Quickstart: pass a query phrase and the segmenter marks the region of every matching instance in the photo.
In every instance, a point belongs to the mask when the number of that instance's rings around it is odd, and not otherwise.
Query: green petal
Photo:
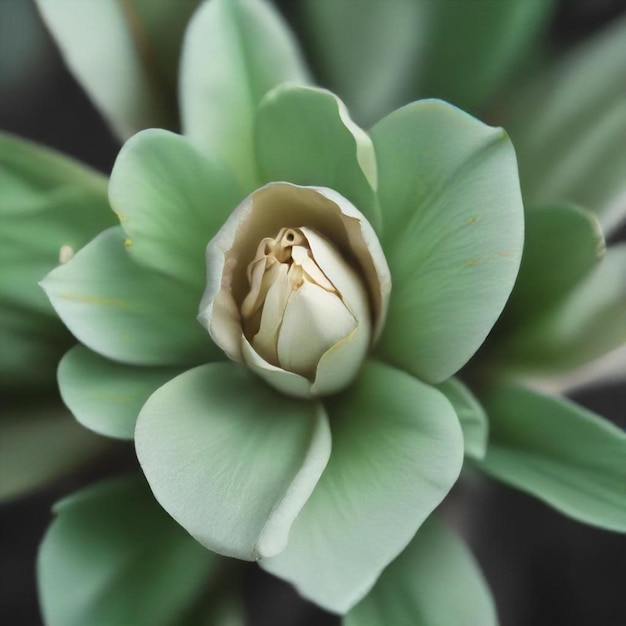
[[[553,0],[525,0],[521,2],[492,2],[488,1],[450,2],[419,2],[422,7],[420,22],[413,25],[420,40],[413,97],[436,97],[450,102],[464,109],[478,111],[511,80],[513,72],[519,69],[520,61],[536,52],[538,36],[548,24],[556,4]]]
[[[0,500],[11,498],[45,486],[75,470],[103,453],[107,448],[107,442],[87,431],[75,423],[70,414],[59,405],[49,402],[44,406],[18,406],[4,411],[0,419]]]
[[[461,539],[432,516],[420,529],[416,536],[402,554],[387,568],[374,588],[343,620],[343,626],[395,626],[415,624],[421,626],[497,626],[498,622],[494,604],[490,591],[476,561]]]
[[[412,75],[420,44],[419,26],[423,11],[423,3],[385,0],[367,0],[367,10],[363,10],[362,4],[353,0],[305,0],[303,4],[306,30],[323,78],[323,84],[327,84],[344,98],[349,108],[361,123],[368,125],[374,122],[387,112],[409,100],[410,86],[406,78]]]
[[[190,23],[185,37],[181,70],[181,112],[184,133],[205,152],[218,155],[231,167],[248,191],[258,187],[253,144],[253,123],[256,107],[268,90],[285,81],[307,82],[307,74],[300,57],[297,45],[286,25],[272,6],[263,0],[209,0],[202,5]]]
[[[372,131],[379,169],[379,195],[383,217],[383,244],[391,270],[393,282],[388,319],[379,350],[385,359],[428,382],[437,383],[448,378],[464,365],[482,343],[501,312],[513,286],[520,262],[523,242],[523,209],[513,148],[504,131],[486,126],[451,106],[438,101],[421,101],[407,106],[391,114],[375,126]]]
[[[525,217],[525,244],[519,275],[507,306],[499,324],[505,331],[514,332],[515,326],[522,325],[546,312],[569,294],[601,260],[605,253],[604,240],[598,220],[592,213],[578,207],[562,205],[548,207],[527,211]]]
[[[136,135],[124,145],[116,161],[111,177],[109,192],[111,204],[130,240],[129,253],[139,263],[202,289],[206,282],[205,248],[208,242],[241,200],[242,195],[232,175],[221,163],[203,157],[187,139],[176,134],[160,130],[147,130]]]
[[[583,522],[611,530],[626,532],[626,433],[605,420],[567,400],[547,396],[522,388],[509,386],[496,389],[485,403],[491,426],[489,447],[485,459],[479,466],[491,476],[540,498],[563,513]]]
[[[154,391],[180,373],[181,369],[167,368],[141,368],[119,364],[101,357],[82,346],[75,346],[64,357],[59,365],[58,382],[63,401],[81,424],[97,433],[110,437],[132,440],[136,421],[142,406]]]
[[[444,394],[452,405],[460,422],[463,433],[465,455],[475,459],[482,459],[486,452],[489,426],[487,416],[482,406],[468,388],[460,380],[452,378],[436,387]]]
[[[49,274],[41,283],[59,316],[81,342],[94,351],[108,358],[135,365],[175,365],[192,364],[220,357],[221,353],[195,320],[200,295],[167,278],[136,265],[128,255],[124,245],[124,236],[119,227],[103,232],[72,259]]]
[[[261,176],[264,182],[277,181],[287,181],[295,184],[324,186],[334,189],[353,203],[374,226],[381,222],[375,192],[377,181],[376,163],[372,142],[368,135],[353,123],[344,104],[330,92],[319,88],[285,85],[277,88],[266,96],[259,107],[256,124],[256,151]]]
[[[141,480],[134,478],[124,478],[108,481],[81,491],[58,503],[55,508],[57,515],[45,535],[38,557],[38,583],[42,610],[47,626],[108,626],[125,624],[136,626],[168,626],[175,623],[188,606],[200,596],[215,568],[217,558],[206,551],[173,522],[159,507]]]
[[[511,109],[505,112],[505,124],[514,141],[519,159],[525,200],[533,204],[567,200],[590,208],[598,213],[605,229],[613,226],[624,213],[623,195],[626,191],[626,152],[623,139],[626,134],[626,96],[623,85],[626,68],[626,18],[622,18],[597,35],[585,42],[527,85],[523,86],[511,99]]]
[[[76,251],[102,230],[114,224],[115,220],[109,208],[106,193],[106,179],[88,168],[58,153],[15,137],[0,133],[0,215],[2,222],[0,233],[0,302],[31,311],[53,315],[50,305],[38,285],[39,281],[58,264],[62,248]]]
[[[166,384],[153,394],[141,411],[135,434],[137,455],[157,500],[188,532],[209,549],[225,555],[251,560],[275,554],[284,549],[291,524],[316,484],[330,454],[330,434],[326,416],[320,404],[288,398],[273,391],[242,366],[232,363],[214,363],[188,371]]]
[[[176,72],[183,31],[198,0],[179,0],[175,2],[155,2],[151,0],[130,0],[122,3],[112,0],[100,0],[93,4],[73,1],[37,0],[40,13],[59,47],[67,65],[119,138],[124,139],[143,128],[172,126],[175,122],[175,104]]]
[[[570,370],[602,356],[626,343],[626,243],[610,247],[603,260],[565,300],[541,317],[518,329],[516,333],[498,346],[504,364],[508,367],[530,373],[556,373]]]
[[[270,572],[293,583],[302,595],[331,611],[344,613],[360,600],[372,586],[383,570],[405,547],[423,522],[449,491],[459,475],[463,458],[462,435],[458,420],[450,404],[440,392],[399,371],[378,363],[368,363],[357,381],[347,392],[327,402],[332,430],[333,450],[329,463],[311,497],[298,516],[292,528],[286,550],[274,558],[261,560],[261,565]]]

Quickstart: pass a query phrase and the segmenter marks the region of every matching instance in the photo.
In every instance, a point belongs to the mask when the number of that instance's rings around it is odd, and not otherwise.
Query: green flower
[[[293,42],[273,12],[263,3],[214,0],[201,6],[187,29],[182,57],[180,106],[185,136],[161,130],[142,131],[125,144],[112,171],[108,197],[121,225],[103,232],[42,282],[55,310],[83,345],[71,350],[60,365],[59,380],[63,397],[80,422],[105,435],[134,439],[139,460],[157,500],[198,542],[221,554],[259,561],[263,568],[295,584],[301,593],[331,611],[345,613],[365,595],[389,563],[401,553],[456,481],[463,461],[463,426],[468,454],[484,453],[486,431],[455,412],[460,382],[434,387],[452,377],[479,348],[500,314],[516,280],[523,242],[523,212],[514,152],[506,135],[439,101],[417,101],[385,117],[366,134],[351,121],[342,103],[328,91],[294,84],[307,80]],[[277,283],[298,293],[302,283],[278,283],[270,268],[278,274],[293,270],[319,290],[299,305],[277,297],[278,306],[272,313],[270,292]],[[206,281],[204,254],[209,243],[208,294],[199,306]],[[345,352],[336,348],[355,332],[362,335]],[[197,321],[198,307],[219,348]],[[340,365],[325,366],[327,355],[340,354]],[[292,234],[302,251],[280,242]],[[279,392],[251,372],[251,368],[289,395]],[[282,383],[295,376],[306,389]],[[393,284],[387,306],[388,266]],[[229,361],[221,348],[246,364]]]

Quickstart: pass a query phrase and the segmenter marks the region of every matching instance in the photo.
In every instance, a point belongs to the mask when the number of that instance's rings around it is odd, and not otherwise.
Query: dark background
[[[459,489],[452,495],[452,506],[464,506],[469,539],[493,589],[503,626],[626,626],[626,537],[594,529],[567,519],[532,498],[489,482]],[[119,146],[67,70],[28,0],[0,0],[0,128],[67,152],[108,174]],[[34,568],[37,546],[50,520],[50,505],[62,496],[111,472],[136,467],[131,446],[120,445],[116,456],[86,469],[82,474],[60,482],[42,492],[0,506],[0,623],[12,626],[36,626],[42,623],[37,608]],[[321,626],[340,622],[299,599],[289,586],[249,565],[243,580],[251,626]],[[566,50],[626,10],[623,0],[562,0],[549,31],[553,46]],[[626,387],[621,385],[579,395],[575,400],[626,428]],[[301,25],[296,1],[283,0],[279,3],[296,29]]]

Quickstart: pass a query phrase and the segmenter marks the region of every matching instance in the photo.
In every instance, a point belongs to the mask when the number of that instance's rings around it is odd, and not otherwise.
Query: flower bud
[[[284,183],[272,183],[252,194],[238,207],[207,248],[207,287],[201,305],[199,319],[208,329],[215,342],[233,359],[246,362],[255,372],[279,390],[295,396],[318,396],[337,392],[350,383],[356,375],[373,341],[382,328],[390,287],[389,271],[374,231],[362,215],[344,198],[330,189],[297,186]]]

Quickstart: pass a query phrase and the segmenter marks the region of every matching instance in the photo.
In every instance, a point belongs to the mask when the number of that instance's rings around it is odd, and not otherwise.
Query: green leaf
[[[126,252],[122,230],[117,227],[103,232],[72,259],[49,274],[41,283],[59,316],[81,342],[94,351],[108,358],[134,365],[185,365],[222,357],[222,353],[215,346],[196,320],[197,308],[201,295],[166,277],[147,270],[135,264]]]
[[[205,365],[184,373],[157,390],[143,407],[138,420],[135,435],[137,455],[157,500],[188,532],[209,549],[225,555],[251,560],[278,553],[285,547],[290,526],[315,486],[330,454],[330,434],[325,413],[321,404],[291,399],[272,390],[241,365],[229,362]]]
[[[334,91],[340,94],[356,117],[362,123],[368,125],[377,120],[385,113],[410,100],[410,84],[406,77],[411,75],[421,48],[422,22],[424,3],[401,0],[367,0],[367,10],[363,10],[362,4],[353,0],[305,0],[303,4],[306,31],[325,83]]]
[[[418,2],[421,6],[421,25],[415,24],[414,28],[421,40],[420,51],[421,61],[418,59],[413,97],[436,97],[450,102],[464,109],[477,111],[509,81],[526,54],[532,51],[539,34],[548,23],[556,3],[551,0],[532,0],[496,2],[489,0]]]
[[[103,176],[56,152],[18,138],[0,133],[0,215],[3,221],[0,233],[0,299],[3,307],[9,305],[25,310],[53,315],[50,305],[38,285],[39,281],[58,264],[62,250],[76,251],[102,230],[114,224],[115,219],[108,206],[106,194],[106,180]],[[57,326],[51,319],[47,324]]]
[[[81,424],[99,434],[116,438],[133,440],[136,421],[142,406],[154,391],[180,373],[181,369],[167,368],[140,368],[116,363],[103,358],[79,345],[71,349],[64,357],[59,365],[58,382],[63,401]]]
[[[471,392],[460,380],[452,378],[437,386],[437,389],[444,394],[453,407],[460,422],[463,433],[465,455],[475,459],[483,459],[487,448],[489,423],[483,407]]]
[[[176,125],[176,71],[184,28],[198,0],[179,0],[175,2],[155,2],[151,0],[100,0],[94,4],[77,1],[36,0],[41,14],[56,42],[67,65],[119,138],[124,139],[141,129],[149,127],[170,127]]]
[[[80,427],[72,418],[57,402],[49,402],[45,405],[19,405],[6,409],[0,419],[0,500],[11,498],[42,487],[72,472],[105,451],[107,446],[107,442]]]
[[[622,532],[626,531],[626,433],[607,421],[567,400],[548,396],[519,387],[501,386],[484,400],[490,423],[490,444],[485,459],[479,466],[491,476],[541,499],[563,513],[583,522],[603,528]]]
[[[473,556],[461,539],[432,516],[420,529],[416,536],[402,554],[387,568],[374,588],[343,620],[343,626],[383,626],[415,624],[421,626],[497,626],[498,622],[494,604],[489,588]]]
[[[504,112],[504,122],[514,141],[518,155],[525,200],[531,204],[567,200],[589,208],[598,213],[605,227],[612,226],[621,212],[611,213],[611,207],[624,206],[623,195],[626,191],[626,152],[623,139],[626,134],[626,96],[623,85],[626,68],[626,18],[622,18],[577,48],[510,98],[510,110]],[[621,203],[612,205],[618,196],[622,197]]]
[[[267,91],[284,81],[307,82],[307,76],[296,43],[284,22],[272,6],[263,0],[209,0],[203,4],[192,19],[185,36],[181,72],[181,112],[184,133],[204,151],[219,156],[231,167],[248,191],[259,186],[254,157],[253,138],[253,124],[256,108]]]
[[[41,604],[46,624],[50,626],[106,626],[127,624],[135,626],[168,626],[175,623],[188,606],[203,592],[215,568],[217,559],[193,540],[161,510],[142,481],[136,478],[122,478],[105,482],[79,492],[57,504],[55,508],[56,516],[45,536],[38,555],[38,582]]]
[[[207,244],[241,200],[242,195],[232,175],[220,162],[203,157],[186,138],[163,130],[146,130],[135,136],[126,143],[119,154],[112,172],[109,190],[111,204],[130,240],[129,253],[140,264],[171,276],[201,290],[206,282],[205,248]]]
[[[499,324],[510,332],[515,332],[515,326],[524,325],[556,305],[572,292],[600,261],[605,253],[605,243],[598,220],[592,213],[574,206],[561,205],[535,209],[527,211],[525,217],[525,243],[519,275],[505,311]]]
[[[422,523],[446,495],[458,477],[463,459],[463,442],[458,420],[450,404],[440,392],[402,372],[385,365],[371,362],[366,364],[359,379],[347,392],[326,401],[332,430],[333,448],[329,463],[312,495],[298,516],[290,532],[288,545],[284,552],[273,558],[260,560],[261,567],[293,583],[302,595],[330,611],[345,613],[367,593],[383,570],[406,546]]]
[[[626,243],[609,247],[603,260],[568,297],[541,317],[519,328],[516,333],[500,343],[498,348],[503,366],[526,372],[557,373],[567,371],[600,357],[626,343]]]
[[[386,360],[428,382],[438,383],[450,377],[464,365],[482,343],[500,314],[512,289],[521,259],[523,240],[523,209],[513,147],[502,129],[488,127],[451,106],[439,101],[420,101],[396,111],[377,124],[372,131],[379,169],[379,196],[383,218],[383,245],[391,271],[393,283],[387,323],[378,351]]]
[[[353,203],[375,227],[380,224],[380,213],[375,193],[377,182],[376,161],[373,147],[370,137],[353,123],[344,104],[330,92],[318,88],[283,85],[270,92],[260,104],[256,124],[256,150],[261,176],[264,182],[287,181],[295,184],[324,186],[334,189]]]

